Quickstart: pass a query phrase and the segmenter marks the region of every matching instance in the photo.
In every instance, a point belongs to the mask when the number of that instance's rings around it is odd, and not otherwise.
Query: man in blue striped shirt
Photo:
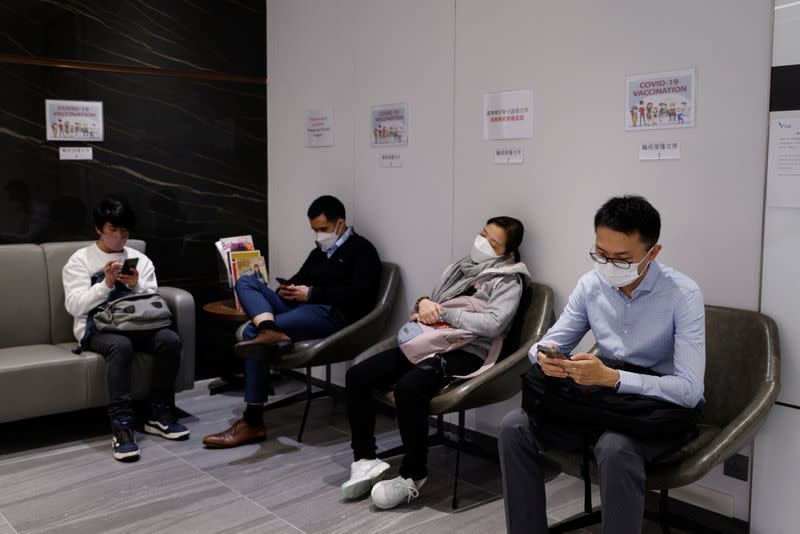
[[[595,268],[581,277],[562,315],[539,343],[554,347],[562,354],[569,354],[590,329],[599,347],[599,357],[583,352],[564,359],[549,356],[532,347],[529,356],[545,375],[563,379],[570,378],[580,385],[609,387],[619,392],[648,396],[689,408],[697,406],[703,399],[705,359],[705,325],[703,297],[696,283],[678,271],[654,262],[662,247],[658,242],[660,231],[660,215],[648,201],[638,195],[610,198],[595,215],[595,244],[589,254]],[[515,410],[504,418],[498,430],[508,532],[547,532],[544,480],[537,458],[539,452],[548,449],[572,450],[582,448],[584,436],[580,428],[555,425],[542,429],[521,410]],[[603,533],[641,532],[645,490],[645,463],[684,444],[691,436],[679,436],[667,441],[642,441],[618,432],[607,431],[599,437],[594,447],[600,481]],[[619,369],[624,363],[649,369],[653,375]]]

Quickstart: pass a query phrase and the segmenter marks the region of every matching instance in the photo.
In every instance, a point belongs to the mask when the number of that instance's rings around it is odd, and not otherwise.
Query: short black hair
[[[505,253],[513,252],[515,261],[520,261],[520,257],[519,248],[522,242],[524,235],[524,225],[518,219],[508,216],[499,216],[488,219],[485,225],[493,224],[504,230],[506,236]]]
[[[125,200],[116,196],[110,195],[101,200],[95,207],[93,211],[93,218],[95,227],[101,230],[107,221],[114,226],[121,227],[131,230],[135,227],[136,219],[135,214]]]
[[[638,232],[641,241],[646,245],[648,249],[657,243],[660,235],[661,222],[659,213],[644,197],[635,195],[627,195],[610,199],[596,212],[594,220],[594,227],[595,231],[601,226],[630,235]]]
[[[323,195],[314,200],[308,208],[307,215],[309,219],[314,219],[320,215],[324,215],[330,221],[346,218],[345,208],[342,202],[334,196],[328,195]]]

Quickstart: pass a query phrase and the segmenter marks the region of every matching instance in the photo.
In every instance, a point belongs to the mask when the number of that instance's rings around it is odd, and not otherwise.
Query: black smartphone
[[[543,345],[539,344],[537,347],[537,351],[541,352],[549,357],[561,359],[568,359],[567,357],[559,352],[557,348],[552,347],[548,345]]]
[[[128,275],[132,274],[133,269],[137,266],[139,258],[135,257],[133,258],[129,258],[125,259],[122,266],[119,274]]]
[[[284,285],[290,285],[289,281],[287,279],[280,277],[275,277],[275,279],[279,284]]]

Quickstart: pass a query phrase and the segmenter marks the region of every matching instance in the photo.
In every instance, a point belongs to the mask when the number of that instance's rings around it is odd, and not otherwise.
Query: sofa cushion
[[[60,347],[44,344],[39,344],[0,349],[0,390],[6,402],[0,403],[0,423],[64,411],[83,409],[87,407],[87,387],[85,358]]]
[[[50,312],[51,332],[49,341],[56,344],[74,340],[73,327],[74,318],[66,311],[64,304],[64,292],[62,274],[63,267],[75,251],[90,244],[95,241],[73,241],[71,242],[60,242],[46,243],[42,245],[47,268],[47,275],[49,286],[49,299],[52,304]],[[145,242],[140,240],[129,240],[127,245],[143,253],[145,249]]]
[[[0,348],[37,344],[47,344],[51,342],[50,319],[50,303],[48,291],[48,284],[43,253],[40,245],[22,244],[20,245],[0,245],[0,288],[2,299],[0,307]]]

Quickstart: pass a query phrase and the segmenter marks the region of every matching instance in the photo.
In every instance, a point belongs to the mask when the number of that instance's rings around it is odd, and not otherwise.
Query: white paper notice
[[[89,160],[93,159],[93,151],[92,147],[59,147],[59,160]]]
[[[494,151],[494,159],[496,164],[522,164],[524,161],[524,150],[520,147],[515,147],[513,148],[496,148]]]
[[[774,112],[770,123],[767,188],[767,205],[771,207],[779,207],[800,208],[800,117],[795,115],[784,118],[776,118]]]
[[[383,153],[378,155],[379,162],[379,166],[383,168],[402,168],[402,159],[400,153]]]
[[[505,92],[489,93],[484,95],[484,109],[483,136],[484,140],[532,138],[533,134],[533,94],[531,90],[518,90]]]
[[[650,160],[680,159],[680,144],[677,142],[668,142],[666,143],[642,143],[640,146],[639,159],[643,161]]]
[[[305,147],[319,147],[334,146],[334,135],[333,114],[332,110],[307,110],[305,120]]]

